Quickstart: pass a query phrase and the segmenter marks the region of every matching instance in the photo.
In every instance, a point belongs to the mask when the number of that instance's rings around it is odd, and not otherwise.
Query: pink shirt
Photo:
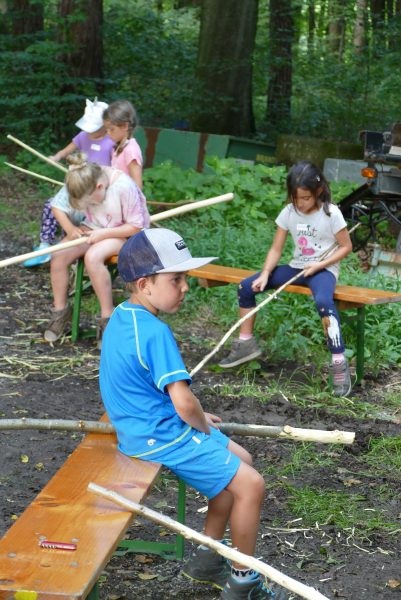
[[[93,229],[118,227],[124,224],[128,224],[140,229],[148,227],[150,223],[150,219],[146,203],[146,199],[142,192],[132,179],[124,173],[111,167],[104,167],[103,169],[110,181],[110,185],[107,187],[105,199],[102,203],[88,206],[84,212],[85,216],[84,224]]]
[[[112,167],[120,170],[129,175],[128,166],[132,161],[136,161],[139,166],[143,167],[143,159],[141,149],[138,143],[134,138],[130,138],[126,143],[121,153],[117,155],[115,149],[113,149],[112,157],[111,162]]]

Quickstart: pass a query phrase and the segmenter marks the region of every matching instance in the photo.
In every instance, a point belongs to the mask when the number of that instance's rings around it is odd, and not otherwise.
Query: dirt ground
[[[1,416],[8,418],[27,416],[34,418],[98,419],[103,411],[97,380],[98,353],[92,340],[72,345],[68,338],[52,347],[42,341],[40,333],[50,305],[48,266],[33,270],[15,266],[2,269],[0,303],[0,380]],[[267,489],[256,555],[283,572],[317,589],[329,598],[364,599],[369,600],[399,598],[401,594],[399,562],[401,542],[399,533],[358,538],[351,529],[345,533],[331,521],[307,526],[289,510],[287,493],[281,484],[283,479],[265,475]],[[335,467],[315,465],[287,477],[293,485],[323,486],[329,491],[346,489],[349,485],[362,496],[367,511],[371,508],[384,508],[389,521],[397,521],[401,515],[400,501],[391,500],[384,506],[375,491],[385,483],[395,489],[400,485],[399,473],[376,479],[375,473],[358,473],[358,457],[365,453],[371,436],[399,435],[399,425],[390,421],[336,417],[324,410],[300,409],[280,394],[275,394],[265,404],[252,397],[219,397],[218,390],[223,383],[238,384],[238,374],[203,370],[196,375],[193,387],[206,409],[222,416],[223,420],[274,425],[288,423],[295,426],[356,431],[356,443],[338,452],[331,445],[330,453],[336,457]],[[0,530],[1,536],[52,476],[81,439],[81,434],[27,431],[7,432],[0,433],[0,509],[1,513]],[[157,557],[129,555],[113,557],[100,579],[102,600],[131,599],[212,599],[220,597],[214,589],[192,583],[180,575],[181,564],[176,561],[165,561]],[[282,469],[290,459],[294,442],[248,438],[236,439],[254,455],[256,469],[264,472],[272,467]],[[174,517],[176,500],[174,487],[161,482],[147,501],[148,505]],[[187,525],[202,530],[204,498],[189,490],[187,504]],[[25,238],[15,239],[6,232],[0,243],[0,258],[30,250],[31,241]],[[191,339],[191,330],[180,336],[182,350],[190,369],[204,356]],[[138,539],[153,539],[160,533],[168,540],[171,533],[141,520],[131,530]],[[374,404],[384,381],[368,379],[362,400]],[[274,377],[276,370],[292,373],[295,365],[265,365],[264,369]],[[400,372],[394,371],[385,374],[386,380],[400,378]],[[321,444],[316,446],[316,452],[326,456],[329,450]],[[266,387],[266,378],[256,373],[256,383]],[[191,549],[186,543],[186,556]]]

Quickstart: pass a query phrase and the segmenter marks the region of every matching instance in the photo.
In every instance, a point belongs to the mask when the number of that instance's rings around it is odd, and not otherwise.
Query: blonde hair
[[[66,159],[70,166],[65,179],[66,186],[69,196],[69,201],[72,207],[79,210],[85,207],[86,203],[81,200],[84,196],[87,196],[93,193],[102,174],[102,167],[95,163],[87,162],[87,156],[83,153],[78,153],[70,154]]]
[[[128,100],[117,100],[109,105],[109,106],[103,113],[103,120],[108,121],[114,125],[120,126],[128,123],[128,138],[132,137],[135,128],[138,124],[138,120],[136,111],[133,105]],[[117,156],[123,150],[124,144],[120,143],[116,150]]]

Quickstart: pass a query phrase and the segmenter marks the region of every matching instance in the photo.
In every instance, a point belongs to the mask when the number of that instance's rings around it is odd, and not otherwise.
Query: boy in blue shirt
[[[167,229],[144,229],[127,240],[119,253],[118,270],[132,296],[114,310],[103,337],[99,376],[102,398],[108,415],[116,430],[120,451],[129,456],[162,463],[184,481],[209,498],[204,533],[214,539],[222,541],[229,519],[233,546],[249,556],[254,554],[265,485],[263,477],[251,467],[252,459],[248,452],[218,430],[219,417],[204,412],[199,401],[190,388],[191,378],[184,364],[170,328],[156,317],[160,311],[173,314],[178,311],[188,290],[186,271],[210,263],[215,257],[193,258],[184,241],[177,233]],[[230,566],[226,560],[206,547],[200,546],[193,552],[182,573],[195,580],[221,588],[223,600],[288,599],[283,588],[262,583],[259,574],[236,563]]]

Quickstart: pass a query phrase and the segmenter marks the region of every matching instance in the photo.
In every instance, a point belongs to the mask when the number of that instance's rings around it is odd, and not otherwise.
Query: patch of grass
[[[393,437],[387,437],[383,436],[372,440],[370,442],[369,452],[365,455],[364,459],[367,463],[374,471],[377,476],[388,474],[401,474],[401,436]]]
[[[332,524],[341,529],[353,529],[358,536],[368,535],[377,530],[393,530],[399,525],[395,522],[389,521],[383,511],[366,505],[366,497],[359,494],[350,494],[311,487],[306,486],[300,489],[289,486],[288,490],[290,494],[288,502],[288,507],[293,514],[302,518],[304,525],[313,526],[317,524]]]

